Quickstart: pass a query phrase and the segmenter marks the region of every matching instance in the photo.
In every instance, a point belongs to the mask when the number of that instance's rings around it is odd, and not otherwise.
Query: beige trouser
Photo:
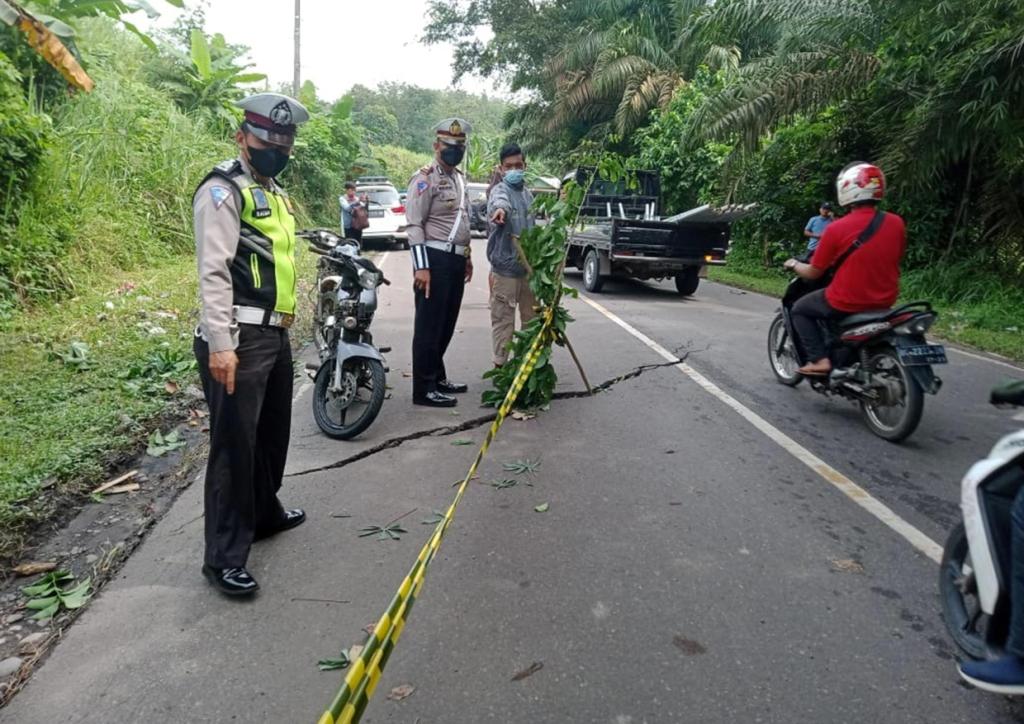
[[[508,356],[508,346],[512,339],[515,329],[515,307],[519,308],[521,328],[537,315],[534,309],[536,303],[534,295],[530,289],[527,277],[507,277],[492,273],[489,278],[490,286],[490,305],[493,347],[493,361],[495,365],[504,365]]]

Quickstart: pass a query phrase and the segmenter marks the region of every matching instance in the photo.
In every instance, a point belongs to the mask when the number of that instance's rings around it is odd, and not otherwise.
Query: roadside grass
[[[178,255],[154,267],[128,272],[114,271],[80,280],[77,297],[20,311],[8,318],[0,331],[0,417],[6,421],[0,429],[0,559],[15,556],[36,523],[48,520],[58,506],[80,497],[104,479],[112,462],[139,450],[161,417],[203,403],[187,394],[189,385],[199,385],[192,352],[193,331],[197,321],[197,285],[194,256]],[[314,276],[315,259],[311,253],[298,251],[300,322],[292,331],[293,342],[308,338],[310,325],[306,299]]]
[[[967,267],[947,265],[906,272],[902,279],[901,301],[929,300],[940,313],[932,332],[934,336],[956,344],[1002,355],[1019,362],[1024,362],[1024,289]],[[710,268],[709,278],[720,283],[780,298],[789,279],[787,275],[764,269],[732,266]]]

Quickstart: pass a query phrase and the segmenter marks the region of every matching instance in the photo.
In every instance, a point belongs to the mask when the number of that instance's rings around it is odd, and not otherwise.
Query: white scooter
[[[963,478],[961,486],[961,505],[963,521],[952,530],[946,542],[940,572],[939,588],[945,622],[950,635],[965,655],[978,660],[995,658],[1002,655],[1008,638],[1011,608],[1011,512],[1016,495],[1024,485],[1024,429],[1002,438],[992,449],[988,457],[974,464]],[[998,406],[1024,406],[1024,380],[996,387],[991,394],[991,403]]]

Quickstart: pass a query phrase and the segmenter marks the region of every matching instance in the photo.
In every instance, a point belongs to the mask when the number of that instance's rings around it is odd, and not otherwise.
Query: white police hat
[[[245,112],[245,120],[249,131],[262,140],[273,143],[288,145],[293,143],[297,125],[309,121],[309,114],[305,107],[296,100],[282,94],[269,92],[248,96],[235,104]]]
[[[467,136],[472,130],[471,124],[463,119],[456,117],[451,117],[443,120],[436,125],[435,132],[438,140],[448,145],[465,145]]]

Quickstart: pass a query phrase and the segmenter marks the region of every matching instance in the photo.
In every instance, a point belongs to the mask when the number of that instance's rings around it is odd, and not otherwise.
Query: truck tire
[[[583,277],[585,289],[589,292],[594,293],[599,293],[603,286],[604,280],[600,272],[600,260],[598,251],[594,249],[589,249],[584,262],[583,273]]]
[[[700,267],[688,267],[675,276],[675,283],[677,290],[680,295],[687,296],[694,294],[698,287],[700,280],[699,275]]]

